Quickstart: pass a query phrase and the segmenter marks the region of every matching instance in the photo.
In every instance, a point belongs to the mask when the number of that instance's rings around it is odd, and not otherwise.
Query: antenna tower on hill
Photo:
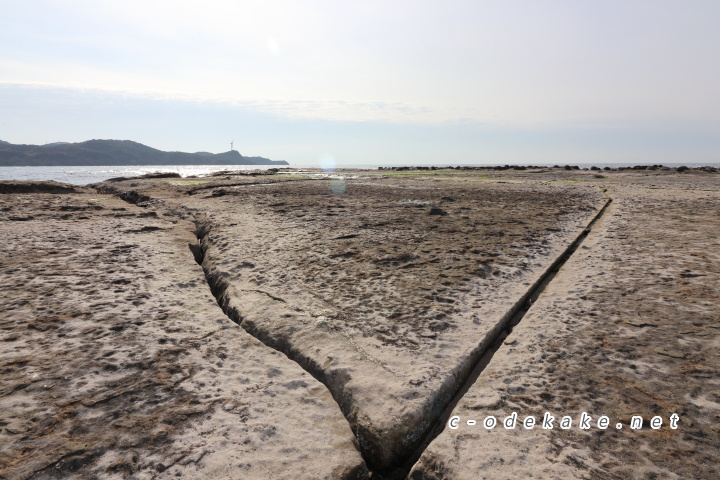
[[[233,148],[234,140],[230,142],[231,144],[231,151],[233,151]]]

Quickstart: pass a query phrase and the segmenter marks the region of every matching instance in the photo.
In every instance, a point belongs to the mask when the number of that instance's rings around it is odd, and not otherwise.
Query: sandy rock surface
[[[201,268],[196,264],[188,245],[196,243],[192,224],[160,216],[105,194],[0,194],[0,229],[6,253],[0,262],[0,281],[4,290],[0,302],[0,479],[40,478],[364,478],[368,472],[354,444],[353,434],[327,389],[294,362],[250,336],[225,316],[210,293]]]
[[[8,252],[0,262],[0,478],[380,478],[717,478],[720,473],[718,367],[720,176],[711,169],[674,170],[656,167],[621,171],[580,171],[569,168],[321,172],[311,171],[225,172],[202,178],[181,178],[168,174],[109,181],[87,188],[40,182],[0,182],[0,228]],[[482,420],[493,415],[500,422],[514,411],[519,417],[516,429],[483,429]],[[540,426],[545,411],[556,417],[553,431]],[[593,417],[588,431],[578,428],[582,411]],[[643,429],[630,429],[632,415],[644,417]],[[569,431],[558,428],[562,415],[573,417]],[[521,426],[528,415],[538,420],[533,430]],[[649,428],[654,415],[663,418],[661,429]],[[596,426],[600,415],[609,417],[606,430]],[[677,429],[668,426],[671,414],[678,414]],[[458,417],[458,429],[446,427],[451,417]]]
[[[154,180],[113,182],[102,186],[155,210],[183,215],[196,221],[202,246],[202,264],[225,311],[250,333],[296,361],[328,386],[354,430],[365,458],[376,471],[387,472],[408,461],[491,340],[503,326],[522,297],[588,223],[605,201],[600,188],[542,184],[488,183],[482,177],[434,181],[387,177],[363,177],[339,179],[269,176],[263,179],[234,177],[187,188],[186,195],[178,192],[179,182]]]
[[[696,478],[712,479],[720,477],[720,377],[719,373],[720,303],[720,189],[717,184],[672,182],[648,184],[640,177],[632,187],[626,179],[607,186],[614,201],[586,239],[490,360],[489,364],[450,415],[460,417],[458,429],[447,428],[427,448],[409,476],[416,479],[463,478]],[[534,416],[539,423],[530,431],[519,424],[516,429],[485,429],[482,422],[491,415],[500,421],[517,411],[521,423],[526,416]],[[541,420],[547,411],[556,418],[553,430],[542,429]],[[589,431],[578,428],[582,411],[592,416]],[[629,423],[633,415],[643,416],[644,429],[632,430]],[[563,415],[572,416],[572,428],[564,431],[558,425]],[[662,427],[654,431],[648,423],[655,416],[662,417]],[[596,427],[598,418],[609,416],[609,427],[605,430]],[[675,430],[668,422],[674,412],[680,417]],[[467,426],[468,419],[477,421],[476,426]]]

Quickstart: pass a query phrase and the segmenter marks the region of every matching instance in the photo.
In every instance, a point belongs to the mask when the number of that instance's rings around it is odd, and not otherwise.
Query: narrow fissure
[[[532,304],[545,289],[557,273],[582,243],[589,233],[592,227],[602,216],[612,201],[609,199],[577,237],[503,317],[493,338],[489,340],[487,348],[478,352],[478,358],[468,370],[465,380],[461,382],[450,402],[445,405],[440,415],[426,432],[422,441],[411,455],[398,459],[396,468],[384,474],[373,473],[372,477],[382,480],[393,480],[406,478],[412,468],[432,441],[443,431],[454,408],[475,382],[514,327],[520,322]],[[258,332],[249,330],[243,323],[242,317],[231,307],[225,295],[229,284],[221,275],[215,275],[208,271],[203,264],[206,252],[205,240],[209,232],[209,222],[196,218],[194,221],[196,228],[194,233],[199,243],[188,245],[196,262],[202,268],[209,287],[219,306],[227,317],[254,337],[266,345],[284,354],[328,388],[343,412],[347,416],[345,409],[328,384],[322,369],[310,359],[293,350],[290,345],[276,345]],[[147,202],[150,198],[137,195],[122,195],[117,192],[101,192],[115,194],[129,203]],[[369,466],[374,462],[363,455],[365,463]],[[352,428],[354,435],[359,434]]]
[[[229,284],[223,274],[217,275],[212,274],[204,265],[204,261],[206,253],[205,240],[209,233],[209,220],[191,216],[189,218],[176,211],[170,214],[186,220],[190,220],[195,226],[194,234],[198,242],[188,244],[189,249],[196,263],[202,268],[205,279],[212,294],[221,310],[230,320],[266,346],[282,353],[290,360],[297,364],[327,388],[347,419],[347,411],[342,407],[346,404],[337,398],[334,391],[329,387],[322,368],[311,359],[292,349],[290,345],[279,345],[271,341],[260,332],[251,330],[243,322],[242,316],[229,305],[229,301],[225,294]],[[152,204],[153,198],[131,191],[120,191],[95,187],[99,193],[115,195],[130,204],[137,205],[147,208]],[[357,448],[369,470],[370,467],[368,460],[363,453],[363,448]],[[352,427],[352,422],[349,422],[357,441],[358,433]],[[373,472],[372,478],[383,479]]]
[[[196,219],[194,222],[196,226],[195,235],[199,243],[189,245],[197,263],[203,270],[207,284],[221,309],[227,317],[255,338],[267,346],[286,355],[291,360],[296,363],[327,387],[327,380],[322,369],[312,359],[293,349],[291,345],[284,342],[279,342],[272,339],[248,325],[244,320],[240,313],[230,306],[230,300],[226,295],[229,285],[225,273],[215,274],[209,271],[204,264],[206,252],[206,239],[209,233],[209,222]],[[265,292],[260,292],[277,301],[285,301]],[[342,409],[342,404],[335,396],[330,388],[331,393]]]
[[[609,197],[604,205],[586,227],[516,304],[509,313],[509,320],[493,339],[488,347],[482,354],[468,376],[457,391],[442,413],[428,431],[424,440],[403,466],[404,473],[403,478],[407,475],[433,440],[444,430],[451,415],[457,405],[476,381],[488,365],[504,341],[512,332],[513,328],[519,324],[532,305],[547,287],[558,272],[580,246],[588,235],[595,224],[603,215],[613,200]]]

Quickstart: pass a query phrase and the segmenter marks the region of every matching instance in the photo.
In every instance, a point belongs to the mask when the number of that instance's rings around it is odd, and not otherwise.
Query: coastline
[[[416,166],[404,166],[364,165],[326,170],[319,169],[315,164],[293,164],[287,166],[265,165],[118,165],[75,167],[0,166],[0,180],[35,181],[58,181],[78,185],[86,185],[104,181],[117,176],[139,176],[155,173],[177,173],[183,177],[205,176],[224,171],[236,171],[269,170],[275,168],[291,171],[335,172],[339,174],[345,172],[377,170],[410,171],[439,169],[480,170],[519,170],[531,168],[527,165],[465,165],[447,164]],[[588,171],[594,167],[600,170],[620,171],[640,169],[646,169],[653,164],[610,163],[608,164],[584,164],[567,166],[574,170]],[[693,169],[708,167],[720,169],[720,163],[699,163],[687,162],[667,164],[651,170],[671,171],[683,166]],[[541,169],[554,168],[564,169],[566,165],[560,166],[542,164],[536,167]]]

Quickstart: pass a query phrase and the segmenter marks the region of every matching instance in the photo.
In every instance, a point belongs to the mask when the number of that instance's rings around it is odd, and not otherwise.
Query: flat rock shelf
[[[147,478],[156,476],[194,478],[337,478],[366,476],[367,469],[355,446],[353,434],[327,389],[293,361],[262,344],[225,316],[208,289],[202,269],[194,262],[188,244],[196,242],[190,223],[165,219],[117,198],[93,193],[0,195],[0,207],[4,217],[0,229],[6,248],[0,268],[3,287],[0,342],[0,477],[9,479],[73,477],[94,478]],[[31,212],[32,217],[7,221],[18,212]]]
[[[518,170],[305,171],[225,172],[195,179],[161,175],[111,180],[85,188],[38,182],[0,182],[0,226],[9,252],[0,264],[0,276],[7,293],[0,302],[0,440],[0,478],[52,478],[75,475],[105,478],[183,476],[197,478],[586,478],[671,477],[714,478],[718,475],[717,396],[717,269],[720,175],[709,171],[581,171],[545,168]],[[613,428],[601,431],[447,427],[447,418],[503,417],[512,411],[541,418],[545,410],[575,416],[584,411],[610,416]],[[615,429],[632,414],[667,417],[673,412],[681,416],[680,429]]]

